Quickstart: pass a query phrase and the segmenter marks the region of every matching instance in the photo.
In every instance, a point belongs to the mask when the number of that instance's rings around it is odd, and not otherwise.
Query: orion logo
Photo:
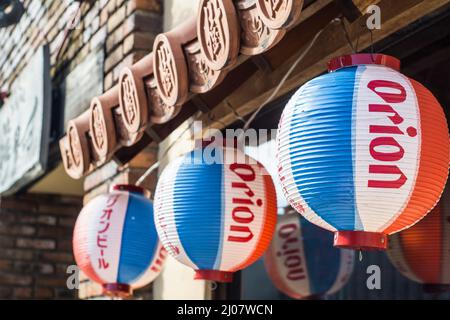
[[[252,208],[263,206],[263,200],[253,191],[248,184],[256,180],[256,174],[254,170],[250,165],[235,163],[230,165],[230,169],[236,176],[240,178],[240,181],[232,181],[231,186],[232,189],[241,189],[246,196],[245,198],[237,197],[233,197],[232,204],[233,202],[234,207],[232,211],[232,216],[234,224],[230,226],[230,232],[234,232],[234,235],[228,236],[228,241],[241,243],[248,242],[254,237],[253,233],[249,227],[254,220],[255,216]],[[253,199],[256,195],[257,199]]]
[[[300,241],[299,233],[299,229],[298,225],[294,223],[289,223],[291,224],[286,224],[281,227],[278,232],[278,236],[283,240],[283,245],[281,246],[281,250],[277,252],[277,256],[284,260],[284,265],[287,269],[287,273],[286,278],[292,281],[300,281],[306,279],[306,274],[302,262],[301,254],[298,242]]]
[[[369,30],[376,30],[374,29],[380,30],[381,28],[381,10],[379,6],[377,5],[370,5],[366,10],[366,14],[370,16],[366,19],[366,25]]]
[[[374,92],[380,99],[379,103],[372,103],[368,105],[368,109],[375,119],[388,119],[389,125],[381,124],[371,124],[369,127],[369,133],[376,136],[370,141],[370,154],[373,160],[378,161],[375,163],[385,163],[389,162],[389,164],[369,164],[369,173],[375,177],[382,175],[390,177],[394,176],[398,179],[392,180],[381,180],[371,179],[367,182],[369,188],[399,189],[405,184],[408,178],[397,164],[404,158],[405,150],[399,142],[397,137],[406,135],[412,138],[416,137],[418,133],[416,128],[410,126],[404,130],[399,127],[406,120],[399,113],[400,108],[407,98],[407,94],[406,90],[400,83],[387,80],[372,80],[367,84],[367,88]],[[384,114],[386,118],[380,117]]]
[[[370,265],[369,267],[368,265],[366,272],[369,276],[366,281],[366,285],[369,290],[380,290],[381,288],[381,270],[379,266],[377,265]]]
[[[68,289],[71,290],[78,290],[79,288],[79,276],[80,270],[78,266],[76,265],[69,265],[67,268],[66,273],[70,275],[69,276],[67,279],[66,284]]]

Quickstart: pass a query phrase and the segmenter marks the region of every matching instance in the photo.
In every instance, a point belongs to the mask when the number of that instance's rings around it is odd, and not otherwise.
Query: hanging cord
[[[316,42],[320,36],[325,30],[328,26],[334,23],[340,22],[343,19],[339,18],[334,18],[336,19],[331,20],[328,24],[319,31],[316,34],[307,47],[305,48],[286,73],[278,85],[272,93],[260,106],[250,117],[243,127],[243,131],[238,138],[239,142],[244,135],[245,131],[249,128],[252,123],[263,108],[274,99],[299,63],[300,63],[309,52]]]
[[[373,31],[372,29],[368,29],[370,33],[370,51],[372,62],[375,62],[374,55],[374,46],[373,35]]]
[[[344,32],[344,34],[348,43],[354,54],[357,53],[357,50],[353,44],[351,40],[351,38],[347,29],[345,23],[344,19],[340,18],[342,28]]]
[[[145,182],[146,178],[152,174],[153,172],[159,168],[159,161],[155,163],[150,167],[150,168],[146,170],[144,174],[137,180],[136,185],[136,186],[140,186]]]
[[[83,4],[87,3],[89,2],[81,2],[78,4],[78,8],[74,11],[74,13],[68,22],[66,26],[64,31],[64,35],[61,43],[58,49],[56,56],[55,61],[58,61],[65,45],[74,29],[76,28],[75,24],[77,21],[77,19],[81,18],[81,13],[82,15]]]

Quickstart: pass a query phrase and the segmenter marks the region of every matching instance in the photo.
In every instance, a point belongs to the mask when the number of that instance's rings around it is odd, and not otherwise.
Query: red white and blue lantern
[[[73,249],[76,262],[80,269],[93,281],[103,285],[105,295],[125,297],[132,295],[133,290],[149,284],[159,275],[166,257],[166,253],[158,238],[154,222],[153,202],[144,195],[144,189],[129,185],[115,185],[111,193],[97,196],[84,207],[79,216],[76,223],[73,238]]]
[[[448,176],[449,142],[448,127],[442,108],[431,92],[422,85],[399,72],[400,61],[392,57],[376,54],[360,54],[336,58],[329,63],[329,72],[309,81],[298,90],[286,107],[279,124],[277,153],[280,179],[286,198],[295,209],[311,222],[335,233],[335,246],[357,249],[387,249],[387,236],[412,226],[426,215],[435,205],[439,199]]]
[[[332,244],[333,234],[312,224],[299,215],[290,213],[279,217],[274,237],[265,255],[265,264],[267,273],[276,287],[285,294],[296,299],[315,299],[336,293],[347,283],[353,271],[354,263],[354,251],[335,248]]]
[[[238,149],[216,146],[213,152],[216,162],[206,158],[204,146],[176,159],[167,166],[159,179],[155,195],[155,219],[157,230],[162,243],[172,257],[196,271],[195,279],[201,279],[222,282],[231,282],[233,273],[250,265],[263,255],[271,240],[276,222],[276,193],[271,177],[262,165]]]
[[[448,184],[440,201],[432,211],[422,220],[412,227],[406,230],[392,236],[390,240],[390,245],[387,253],[390,260],[399,272],[406,277],[413,281],[423,284],[424,290],[431,293],[435,293],[443,291],[450,291],[450,184]]]

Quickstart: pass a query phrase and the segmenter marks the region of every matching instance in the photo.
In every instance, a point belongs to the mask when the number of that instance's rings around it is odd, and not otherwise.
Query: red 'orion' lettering
[[[379,112],[390,113],[394,115],[388,116],[388,117],[391,121],[393,124],[397,125],[401,124],[404,120],[390,105],[382,104],[369,104],[369,112]]]
[[[390,103],[403,103],[406,99],[406,91],[404,87],[400,84],[392,81],[386,80],[373,80],[368,84],[368,88],[370,89],[382,98],[385,102]],[[392,92],[382,91],[378,89],[388,89],[393,90],[399,92]]]
[[[298,230],[298,226],[293,223],[283,225],[278,231],[279,238],[284,240],[281,246],[281,250],[277,252],[277,256],[282,259],[283,259],[283,263],[287,270],[286,277],[288,279],[294,281],[302,280],[306,278],[305,270],[302,265],[302,260],[301,255],[300,248],[297,246],[292,247],[292,244],[298,243],[300,240],[296,232]]]
[[[255,172],[251,165],[243,163],[234,163],[230,165],[230,169],[244,181],[248,182],[253,181],[255,180],[256,176],[255,177]]]
[[[404,135],[404,132],[398,126],[404,122],[404,118],[389,104],[398,104],[406,101],[406,89],[399,83],[387,80],[374,80],[368,83],[367,87],[379,96],[386,104],[369,104],[369,112],[374,113],[386,113],[388,118],[392,125],[369,125],[369,133],[384,136],[373,138],[370,143],[369,150],[370,154],[374,160],[386,162],[397,162],[404,158],[405,151],[402,145],[395,139],[393,135]],[[399,177],[394,180],[382,180],[368,179],[368,188],[400,188],[406,183],[407,178],[400,168],[396,165],[369,165],[369,173],[376,175],[395,175]]]
[[[380,161],[398,161],[402,159],[404,155],[404,150],[402,146],[392,137],[380,137],[372,140],[370,144],[370,153],[373,158]],[[385,152],[377,151],[377,148],[383,146],[393,147],[398,150],[394,152]]]
[[[252,211],[247,207],[237,207],[233,209],[232,216],[233,216],[233,220],[239,223],[247,224],[252,222],[254,218],[254,215]]]
[[[232,203],[237,206],[232,209],[232,215],[233,223],[230,227],[230,231],[231,235],[226,239],[231,242],[235,242],[242,243],[250,241],[254,236],[250,228],[250,224],[254,221],[255,216],[251,208],[253,206],[262,206],[262,199],[251,199],[256,195],[247,183],[256,180],[256,174],[252,166],[248,164],[238,163],[234,163],[230,165],[230,170],[236,174],[242,181],[234,181],[230,184],[233,190],[239,190],[244,194],[241,196],[236,196],[232,198]]]
[[[233,242],[237,242],[241,243],[250,241],[253,237],[253,234],[248,226],[236,226],[232,225],[231,227],[230,225],[230,231],[235,232],[237,232],[241,234],[240,236],[231,236],[231,234],[228,238],[229,241]]]
[[[374,174],[381,174],[398,175],[398,179],[389,181],[379,180],[368,180],[368,187],[373,188],[393,188],[397,189],[403,186],[407,180],[407,177],[403,173],[397,166],[393,165],[369,165],[369,173]]]

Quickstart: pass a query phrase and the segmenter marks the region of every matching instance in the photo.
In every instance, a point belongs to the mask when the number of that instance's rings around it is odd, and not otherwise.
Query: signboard
[[[10,96],[0,111],[0,195],[7,195],[13,193],[41,176],[45,172],[48,155],[48,146],[50,137],[51,103],[51,86],[49,72],[49,51],[47,45],[39,49],[13,83],[10,92]]]
[[[75,118],[87,109],[89,108],[92,98],[103,93],[103,69],[104,53],[102,49],[99,49],[89,54],[83,61],[74,68],[66,78],[63,88],[64,110],[64,127],[66,130],[68,121]]]

